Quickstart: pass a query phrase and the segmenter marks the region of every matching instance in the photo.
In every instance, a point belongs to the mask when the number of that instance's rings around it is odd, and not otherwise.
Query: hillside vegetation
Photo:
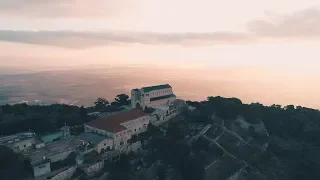
[[[314,109],[298,106],[288,105],[283,107],[279,105],[265,106],[259,103],[245,104],[236,98],[210,97],[204,102],[187,101],[188,105],[195,107],[194,110],[183,110],[180,116],[176,117],[167,124],[160,127],[149,126],[147,132],[138,137],[150,141],[145,154],[142,158],[147,166],[155,167],[156,162],[161,162],[155,173],[160,179],[185,180],[227,180],[285,180],[311,180],[320,179],[319,173],[317,171],[320,167],[320,112]],[[114,102],[110,103],[105,99],[99,98],[95,103],[95,107],[88,108],[56,104],[48,106],[31,106],[24,104],[0,106],[0,136],[30,129],[41,134],[54,131],[66,123],[71,126],[76,126],[90,120],[86,113],[93,111],[109,112],[121,110],[120,106],[129,104],[128,97],[124,94],[117,96]],[[115,177],[125,172],[115,171],[110,173]]]
[[[77,126],[89,121],[95,117],[88,116],[88,113],[96,111],[104,113],[108,113],[112,112],[121,111],[123,106],[129,105],[129,96],[125,94],[120,94],[115,97],[113,102],[109,103],[109,101],[103,98],[99,98],[94,102],[95,106],[86,108],[82,106],[74,106],[63,104],[41,105],[29,105],[25,104],[5,105],[0,106],[0,135],[6,135],[30,130],[35,132],[39,134],[44,134],[57,131],[60,128],[66,124],[69,126]]]
[[[214,129],[208,131],[205,137],[211,140],[217,138],[217,142],[220,145],[227,151],[247,164],[244,168],[247,180],[253,177],[253,179],[290,179],[294,180],[303,179],[319,179],[320,177],[317,171],[320,167],[320,112],[314,109],[298,106],[289,105],[282,107],[279,105],[265,106],[259,103],[243,104],[238,98],[208,97],[207,101],[199,102],[188,101],[187,103],[197,109],[191,112],[186,111],[185,116],[188,122],[209,124],[210,123],[215,123]],[[226,177],[230,177],[229,173]]]

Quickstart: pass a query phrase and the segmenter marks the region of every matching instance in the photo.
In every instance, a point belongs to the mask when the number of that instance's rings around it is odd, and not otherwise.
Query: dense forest
[[[122,106],[129,105],[129,96],[125,94],[120,94],[115,97],[113,102],[109,103],[109,101],[103,98],[99,98],[94,102],[94,106],[90,107],[82,107],[60,104],[55,104],[43,106],[37,105],[18,104],[12,105],[6,105],[0,106],[0,135],[6,135],[30,130],[39,134],[43,134],[53,132],[66,124],[69,126],[74,126],[81,125],[86,122],[91,120],[93,118],[86,114],[96,111],[103,112],[113,112],[122,110]]]
[[[320,111],[318,110],[299,106],[289,105],[283,107],[275,104],[270,106],[265,106],[259,103],[243,104],[238,98],[222,98],[224,97],[208,97],[208,101],[197,102],[187,101],[188,104],[197,108],[197,112],[192,114],[194,120],[205,122],[210,120],[212,113],[215,113],[215,115],[226,120],[232,120],[240,116],[244,117],[249,122],[255,124],[262,120],[266,126],[270,135],[274,135],[285,138],[291,137],[300,140],[316,145],[320,146]]]

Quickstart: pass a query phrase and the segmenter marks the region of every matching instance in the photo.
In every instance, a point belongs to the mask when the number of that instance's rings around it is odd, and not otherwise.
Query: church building
[[[131,90],[131,102],[132,108],[140,108],[145,109],[145,107],[154,107],[160,105],[167,105],[173,102],[176,98],[175,94],[173,92],[172,87],[168,84],[164,84],[162,85],[144,87],[140,89],[135,89]]]

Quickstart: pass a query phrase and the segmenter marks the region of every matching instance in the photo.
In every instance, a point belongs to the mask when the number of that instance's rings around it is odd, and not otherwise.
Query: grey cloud
[[[111,16],[115,14],[120,13],[119,9],[128,8],[128,3],[132,3],[128,0],[0,0],[0,15],[5,16],[18,16],[49,17],[89,17],[104,17]]]
[[[0,41],[25,43],[43,45],[71,48],[85,48],[97,46],[104,46],[117,43],[160,44],[176,44],[186,46],[196,46],[222,44],[249,43],[262,42],[266,39],[270,39],[273,41],[280,41],[289,39],[300,40],[318,40],[320,37],[320,10],[313,8],[281,16],[277,15],[269,20],[265,19],[253,21],[248,23],[248,33],[228,32],[194,33],[168,33],[132,32],[88,32],[66,31],[22,31],[0,30]],[[67,0],[59,0],[56,2],[63,2]],[[6,5],[9,7],[10,3]],[[35,2],[36,0],[30,0]]]
[[[115,32],[86,32],[64,31],[16,31],[0,30],[0,41],[25,43],[72,48],[85,48],[89,47],[107,45],[117,43],[127,43],[150,44],[177,44],[186,46],[214,44],[229,43],[246,43],[254,40],[254,38],[243,33],[225,32],[203,33],[175,33],[167,34],[155,33]]]
[[[260,37],[275,38],[273,39],[290,38],[296,39],[300,38],[303,39],[320,38],[320,10],[316,8],[310,8],[305,10],[281,16],[277,15],[277,16],[271,18],[271,20],[259,20],[253,21],[248,24],[248,30]]]

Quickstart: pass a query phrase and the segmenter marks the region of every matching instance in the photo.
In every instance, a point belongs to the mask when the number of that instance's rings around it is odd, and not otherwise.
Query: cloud
[[[248,30],[256,35],[256,36],[277,39],[288,38],[299,39],[303,39],[320,38],[320,10],[316,8],[311,8],[289,14],[283,15],[276,15],[273,17],[268,17],[269,19],[258,20],[250,22],[248,25]]]
[[[247,24],[247,32],[234,32],[226,31],[206,33],[162,33],[140,32],[115,32],[63,31],[22,31],[0,30],[0,41],[25,43],[70,48],[85,48],[99,46],[106,46],[111,44],[122,43],[126,44],[131,43],[164,45],[171,44],[187,46],[198,46],[222,44],[248,43],[265,42],[269,42],[270,39],[273,42],[292,40],[302,41],[307,40],[318,40],[320,37],[320,10],[313,8],[289,14],[269,16],[264,19],[256,20],[252,21]],[[58,0],[54,2],[56,8],[67,2],[67,0]],[[45,0],[39,0],[40,4],[49,5],[53,1]],[[7,3],[6,8],[12,8],[13,4]],[[30,0],[31,4],[39,1],[37,0]],[[80,1],[82,2],[82,0],[71,0],[71,2]],[[21,6],[22,10],[24,8],[22,4]],[[12,0],[18,2],[19,0]],[[124,2],[126,0],[119,0]],[[30,3],[29,6],[33,7]],[[27,2],[21,0],[21,2]],[[97,1],[101,0],[93,0]]]
[[[0,41],[13,42],[54,46],[72,48],[84,48],[96,46],[103,46],[111,44],[120,43],[156,44],[175,44],[187,46],[198,46],[212,44],[235,43],[246,43],[254,40],[253,38],[244,33],[224,32],[202,33],[170,33],[164,34],[160,33],[138,32],[88,32],[66,31],[20,31],[0,30]]]
[[[123,13],[128,10],[129,2],[131,7],[132,5],[131,1],[126,0],[0,0],[0,15],[9,16],[20,16],[27,17],[25,16],[38,17],[52,17],[56,18],[63,17],[75,17],[80,18],[103,17],[112,16],[116,14],[118,15]]]

